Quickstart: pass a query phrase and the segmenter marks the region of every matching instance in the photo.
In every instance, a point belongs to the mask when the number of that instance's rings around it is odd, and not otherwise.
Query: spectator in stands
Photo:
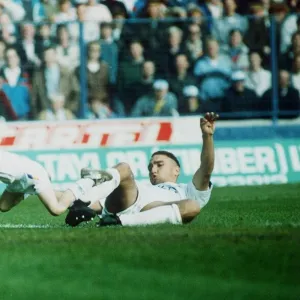
[[[229,38],[229,34],[233,29],[237,29],[243,34],[247,31],[248,27],[248,23],[247,18],[243,17],[236,13],[237,6],[235,0],[224,0],[224,13],[223,18],[214,20],[213,25],[212,33],[215,38],[221,43],[219,44],[224,44],[228,42]]]
[[[117,116],[112,110],[109,105],[109,103],[108,99],[103,99],[101,95],[95,94],[91,94],[89,97],[89,111],[87,117],[89,119],[93,119],[93,120],[97,119],[101,119],[116,118]]]
[[[300,31],[300,18],[298,14],[300,14],[300,2],[298,1],[296,8],[296,10],[294,14],[289,14],[285,19],[282,25],[281,32],[281,36],[280,51],[281,53],[285,53],[289,48],[290,47],[293,34],[297,31]]]
[[[180,28],[173,26],[171,26],[168,30],[168,42],[165,49],[163,49],[163,52],[158,55],[154,55],[156,56],[157,73],[162,76],[169,76],[169,75],[174,73],[175,71],[175,59],[178,54],[183,52],[184,50],[184,45],[182,44],[183,34],[182,30]],[[154,57],[153,55],[153,59],[155,59]]]
[[[33,117],[37,118],[38,114],[43,110],[51,108],[51,103],[50,98],[52,95],[63,94],[65,98],[65,106],[69,109],[76,115],[78,110],[79,104],[79,86],[77,81],[73,73],[59,66],[57,60],[56,51],[54,47],[49,47],[44,50],[43,59],[43,63],[42,67],[34,72],[32,83],[32,100],[31,105]]]
[[[221,1],[219,0],[205,0],[203,5],[202,8],[204,11],[207,17],[218,19],[222,17],[223,11],[223,5]]]
[[[56,50],[57,60],[60,66],[69,70],[69,71],[73,71],[79,64],[79,48],[77,44],[72,44],[70,38],[68,27],[65,25],[59,25],[57,28],[57,33],[58,45],[56,46]]]
[[[187,38],[184,43],[184,50],[187,54],[190,62],[193,64],[203,55],[203,44],[201,30],[199,25],[197,24],[190,24],[188,27]]]
[[[145,17],[153,19],[159,19],[164,17],[167,9],[166,4],[167,6],[167,1],[162,0],[158,0],[152,1],[153,0],[148,1],[142,0],[137,0],[135,4],[135,11],[134,13],[136,18],[145,18]]]
[[[276,23],[275,31],[276,37],[276,47],[277,53],[280,53],[281,35],[281,30],[284,23],[288,15],[289,10],[287,6],[284,2],[280,3],[273,2],[271,5],[269,12],[271,16],[273,16]]]
[[[134,39],[130,44],[129,49],[130,53],[128,58],[120,62],[120,66],[118,72],[118,90],[120,99],[124,102],[126,114],[131,110],[130,103],[132,102],[125,102],[130,99],[132,90],[131,91],[132,84],[140,80],[142,76],[142,67],[145,60],[144,55],[144,48],[140,41]]]
[[[12,106],[12,104],[8,98],[7,97],[3,90],[0,90],[0,119],[3,120],[3,119],[7,121],[14,121],[18,120],[18,118]],[[1,78],[0,80],[3,81]],[[2,81],[1,84],[2,86]]]
[[[43,54],[45,49],[48,48],[56,43],[56,41],[51,35],[51,25],[48,23],[43,23],[38,26],[38,30],[36,38],[36,52],[40,60],[44,59],[43,58]]]
[[[77,17],[76,16],[76,11],[74,7],[72,5],[70,0],[58,0],[58,11],[53,16],[51,21],[52,21],[55,23],[62,23],[76,21]]]
[[[33,19],[34,23],[45,22],[53,21],[53,19],[54,15],[58,12],[57,1],[55,0],[39,0],[41,1],[36,1],[33,6],[33,13],[32,11]]]
[[[132,96],[125,102],[131,102],[130,106],[133,107],[133,106],[140,97],[144,95],[150,94],[153,88],[153,84],[155,79],[156,73],[156,67],[154,62],[150,60],[145,60],[142,67],[142,75],[140,79],[136,82],[132,84],[131,90],[131,94]]]
[[[203,113],[202,105],[199,98],[199,91],[197,87],[193,85],[188,85],[183,88],[183,99],[184,105],[180,108],[179,109],[179,113],[182,115],[198,115],[202,113]]]
[[[230,59],[226,56],[219,54],[219,46],[218,42],[214,39],[208,39],[206,42],[206,55],[197,62],[194,69],[194,75],[196,76],[199,83],[200,91],[200,98],[204,101],[215,101],[217,102],[224,98],[225,91],[229,86],[230,79],[231,73],[231,63]],[[213,111],[218,111],[217,109]]]
[[[293,65],[291,78],[292,84],[292,86],[298,90],[300,94],[300,54],[298,54],[294,59]]]
[[[201,33],[204,38],[211,33],[209,27],[212,21],[213,20],[205,16],[205,14],[203,9],[195,4],[189,4],[187,10],[188,18],[191,19],[191,24],[199,25]]]
[[[164,22],[160,22],[165,16],[166,11],[166,7],[164,3],[160,0],[148,0],[145,9],[139,17],[146,18],[150,21],[148,22],[138,23],[133,27],[137,38],[142,42],[152,59],[156,58],[153,56],[159,56],[164,54],[164,49],[162,49],[162,44],[164,47],[166,38],[165,35],[166,31],[170,24]]]
[[[89,43],[87,47],[87,64],[86,68],[87,76],[87,84],[88,94],[98,94],[102,98],[110,98],[109,68],[108,64],[100,59],[101,53],[101,47],[99,42],[95,41]],[[80,78],[80,66],[76,70],[76,74],[79,82]]]
[[[102,4],[107,6],[111,13],[113,17],[114,19],[116,15],[123,15],[125,19],[130,16],[129,15],[127,9],[123,1],[113,0],[101,0],[101,2]]]
[[[0,18],[1,36],[4,41],[8,44],[14,44],[16,41],[16,35],[17,31],[16,30],[15,23],[21,22],[25,16],[25,11],[21,3],[17,3],[13,1],[1,1],[0,14]]]
[[[71,38],[75,43],[79,43],[80,27],[80,22],[83,26],[83,37],[85,42],[87,43],[98,40],[100,37],[100,32],[99,25],[96,21],[91,21],[88,19],[89,15],[87,13],[87,0],[76,0],[75,3],[76,19],[76,23],[73,22],[68,25]]]
[[[298,9],[298,7],[299,1],[295,0],[287,0],[287,5],[289,6],[291,14],[292,13],[296,13]]]
[[[34,5],[36,2],[40,2],[40,0],[15,0],[16,3],[20,3],[24,9],[25,13],[25,15],[23,19],[27,21],[32,22],[33,20],[33,11]]]
[[[231,59],[232,67],[233,70],[244,70],[244,71],[248,70],[249,64],[249,56],[248,58],[249,51],[248,47],[243,43],[243,39],[242,34],[238,29],[234,29],[230,32],[229,37],[229,43],[226,45],[222,45],[221,50],[222,54],[227,56]]]
[[[163,80],[156,80],[153,85],[153,94],[143,96],[139,98],[137,102],[133,108],[131,114],[132,117],[153,116],[167,116],[178,115],[177,108],[177,100],[176,96],[168,91],[169,86],[167,81]]]
[[[265,18],[264,6],[258,3],[250,4],[250,12],[253,16],[249,20],[249,29],[244,36],[244,41],[250,50],[254,52],[262,52],[262,59],[267,65],[269,62],[269,56],[271,52],[270,43],[270,20],[267,18]]]
[[[245,73],[242,71],[235,71],[232,75],[231,79],[232,81],[232,86],[228,90],[225,95],[225,97],[221,104],[221,109],[220,111],[229,113],[234,112],[246,112],[249,114],[238,116],[241,118],[253,118],[252,111],[259,111],[260,107],[259,105],[259,101],[255,93],[251,90],[245,87]]]
[[[50,108],[46,109],[41,112],[40,113],[38,117],[39,120],[52,121],[60,121],[71,120],[75,119],[75,117],[73,113],[69,109],[65,107],[65,96],[62,94],[54,94],[49,97],[50,101]]]
[[[170,18],[169,22],[169,26],[175,26],[183,30],[184,30],[187,16],[187,12],[185,8],[177,6],[173,7],[173,6],[171,7],[167,7],[165,17],[166,19]],[[173,18],[173,20],[170,19]]]
[[[299,92],[295,88],[291,86],[289,71],[281,69],[279,72],[278,100],[279,116],[283,118],[294,118],[299,116],[300,104]],[[265,92],[262,98],[262,110],[267,111],[271,111],[273,107],[273,92],[271,88]]]
[[[246,76],[245,83],[246,87],[254,91],[258,97],[261,97],[265,92],[267,90],[271,87],[271,81],[272,79],[270,71],[266,70],[262,67],[262,60],[260,54],[257,52],[252,52],[249,57],[250,65],[249,71],[247,73],[246,71]]]
[[[119,60],[119,51],[117,43],[113,40],[112,29],[113,31],[112,24],[110,23],[102,23],[101,26],[101,38],[100,42],[101,46],[101,58],[109,65],[110,69],[110,83],[112,84],[116,84],[118,68]]]
[[[264,16],[269,17],[269,12],[271,5],[271,0],[259,0],[261,1],[256,2],[258,3],[254,2],[254,5],[258,4],[262,6],[263,14]]]
[[[4,41],[2,40],[0,40],[0,69],[4,67],[3,66],[5,65],[5,55],[6,45]]]
[[[22,5],[22,2],[10,1],[6,1],[2,0],[1,3],[1,19],[4,15],[8,16],[8,20],[14,23],[16,23],[20,22],[24,19],[25,15],[25,11]]]
[[[280,57],[279,64],[280,68],[284,68],[288,70],[288,71],[292,71],[292,67],[294,58],[298,55],[300,54],[300,31],[298,31],[294,33],[292,37],[292,44],[288,51],[283,55]]]
[[[223,5],[221,0],[205,0],[203,5],[201,7],[207,19],[208,24],[209,32],[211,32],[213,24],[213,20],[221,18],[223,14]]]
[[[87,6],[85,14],[87,14],[85,16],[86,20],[93,22],[99,23],[106,22],[111,22],[112,20],[112,15],[110,11],[107,6],[101,3],[98,3],[97,0],[88,0]]]
[[[18,41],[16,47],[20,56],[21,61],[24,68],[26,70],[31,74],[32,74],[34,68],[40,66],[41,62],[37,54],[36,44],[35,37],[35,28],[33,24],[28,22],[21,24],[21,37]]]
[[[119,60],[123,60],[126,53],[125,48],[126,50],[129,46],[130,42],[134,39],[137,39],[133,37],[137,35],[134,31],[135,26],[133,24],[126,22],[127,17],[126,12],[125,14],[123,10],[115,10],[113,14],[113,30],[112,34],[113,40],[117,43],[119,50]],[[113,3],[117,2],[118,1],[113,1]]]
[[[5,94],[11,103],[11,105],[16,115],[19,120],[25,120],[28,118],[30,110],[30,92],[29,85],[28,74],[24,72],[21,68],[20,62],[20,58],[17,52],[14,48],[8,47],[5,52],[5,57],[6,63],[4,67],[0,71],[0,76],[2,83],[2,89]]]
[[[177,97],[178,98],[178,102],[179,110],[180,110],[184,109],[181,107],[185,107],[186,103],[183,99],[183,90],[185,86],[194,85],[196,84],[196,81],[190,72],[190,65],[186,54],[182,53],[177,55],[175,60],[176,70],[169,78],[168,80],[170,87],[170,91],[174,93]]]

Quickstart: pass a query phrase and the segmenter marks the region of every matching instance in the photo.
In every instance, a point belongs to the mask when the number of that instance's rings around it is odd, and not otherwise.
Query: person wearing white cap
[[[193,85],[188,85],[183,88],[184,104],[183,110],[179,112],[181,113],[191,115],[200,114],[201,112],[201,107],[199,99],[199,91],[197,87]]]
[[[254,91],[251,90],[245,87],[245,81],[246,77],[244,71],[236,71],[231,75],[232,85],[228,90],[225,95],[224,101],[221,102],[222,109],[221,107],[222,112],[226,112],[230,113],[235,112],[248,112],[248,116],[240,116],[244,118],[251,117],[254,110],[259,110],[259,100]]]
[[[153,87],[153,92],[149,95],[145,95],[138,99],[131,112],[131,116],[135,117],[146,116],[170,116],[178,114],[177,110],[178,102],[176,96],[172,93],[169,92],[169,85],[167,81],[162,79],[154,80]]]

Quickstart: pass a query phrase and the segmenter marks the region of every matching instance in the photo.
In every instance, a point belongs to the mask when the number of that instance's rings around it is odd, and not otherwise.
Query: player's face
[[[150,182],[154,185],[166,182],[176,182],[180,170],[176,163],[170,158],[164,155],[156,155],[154,156],[153,156],[150,162],[148,167],[149,171]]]

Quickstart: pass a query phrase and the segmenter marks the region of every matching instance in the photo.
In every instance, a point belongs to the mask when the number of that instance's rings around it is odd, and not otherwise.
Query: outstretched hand
[[[209,135],[213,135],[215,130],[215,122],[219,117],[219,115],[213,112],[209,112],[205,114],[204,118],[201,118],[200,121],[200,125],[202,133],[203,134]]]

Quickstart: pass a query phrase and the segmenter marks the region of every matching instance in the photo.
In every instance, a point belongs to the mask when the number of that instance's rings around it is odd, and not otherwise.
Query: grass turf
[[[49,225],[50,228],[0,228],[0,274],[0,300],[13,299],[65,299],[69,300],[90,299],[181,299],[300,299],[300,201],[299,197],[300,185],[280,185],[276,186],[215,188],[210,202],[193,223],[185,226],[164,225],[134,228],[95,228],[93,223],[77,228],[64,227],[64,216],[54,218],[50,216],[40,203],[34,199],[25,201],[8,213],[1,215],[0,226],[18,224]]]

